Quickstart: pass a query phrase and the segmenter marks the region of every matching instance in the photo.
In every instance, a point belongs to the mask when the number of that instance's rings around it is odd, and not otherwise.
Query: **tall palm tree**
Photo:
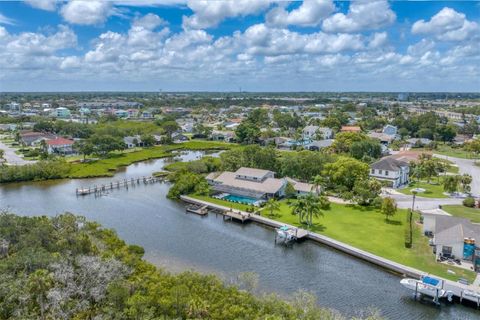
[[[304,218],[306,215],[306,206],[307,204],[304,197],[302,197],[297,200],[293,202],[292,203],[290,206],[292,208],[292,212],[290,212],[294,215],[298,215],[299,219],[299,223],[302,224],[304,223]]]
[[[265,209],[269,211],[271,213],[268,215],[273,216],[274,214],[274,212],[278,212],[280,209],[280,204],[274,198],[270,198],[265,204]]]
[[[323,205],[320,200],[319,197],[310,193],[305,198],[306,206],[307,222],[310,227],[313,225],[313,217],[317,218],[324,215],[323,214],[322,209]]]

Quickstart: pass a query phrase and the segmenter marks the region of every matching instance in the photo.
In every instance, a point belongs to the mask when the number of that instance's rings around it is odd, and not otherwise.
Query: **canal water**
[[[428,303],[420,303],[413,300],[411,292],[399,285],[399,277],[373,265],[351,257],[324,246],[308,241],[294,245],[288,248],[274,244],[274,234],[272,230],[252,223],[242,224],[223,221],[221,216],[210,214],[205,217],[185,213],[185,207],[180,203],[166,199],[169,184],[140,185],[133,188],[115,190],[101,197],[89,196],[79,197],[75,196],[75,189],[109,182],[118,179],[147,176],[163,167],[171,159],[160,159],[130,165],[112,178],[34,182],[4,185],[0,186],[0,208],[9,208],[12,212],[25,215],[54,215],[68,211],[85,216],[117,231],[119,235],[129,243],[139,244],[146,249],[146,259],[159,266],[174,272],[186,270],[194,270],[206,273],[214,273],[226,279],[232,279],[241,272],[254,272],[259,275],[261,291],[276,292],[286,298],[299,289],[309,290],[317,295],[319,305],[335,309],[346,315],[360,315],[371,308],[377,308],[387,319],[480,319],[480,311],[457,304],[436,307]],[[185,161],[201,157],[202,152],[189,152],[178,157]]]

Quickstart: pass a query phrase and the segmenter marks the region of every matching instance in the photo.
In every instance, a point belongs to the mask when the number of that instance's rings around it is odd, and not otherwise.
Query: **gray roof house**
[[[458,259],[473,260],[473,250],[471,251],[465,250],[466,247],[465,242],[472,242],[478,246],[480,239],[480,225],[471,223],[471,221],[467,219],[459,218],[448,216],[437,216],[435,219],[435,229],[433,243],[437,255],[441,254],[448,257],[454,257]]]
[[[143,145],[142,144],[142,141],[139,135],[135,135],[137,136],[127,136],[122,139],[127,147],[128,148],[132,148]]]
[[[212,186],[212,189],[218,192],[244,197],[248,197],[258,199],[265,199],[273,197],[280,197],[284,195],[284,191],[286,184],[286,180],[274,178],[274,172],[266,170],[242,167],[235,172],[231,172],[227,171],[223,172],[210,173],[206,178],[207,182]]]
[[[402,160],[398,160],[389,156],[385,157],[370,165],[370,177],[372,177],[382,181],[386,181],[390,187],[395,188],[401,187],[409,182],[409,166],[408,162]]]

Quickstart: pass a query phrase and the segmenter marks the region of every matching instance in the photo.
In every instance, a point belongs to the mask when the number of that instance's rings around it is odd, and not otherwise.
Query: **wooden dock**
[[[142,177],[134,178],[112,181],[109,183],[82,188],[77,188],[75,192],[77,196],[82,196],[92,194],[98,195],[104,193],[108,191],[117,189],[124,188],[128,190],[129,187],[134,187],[141,184],[151,184],[163,181],[163,177],[156,177],[151,176],[147,177]]]
[[[245,213],[245,212],[229,210],[224,212],[224,220],[228,219],[229,218],[231,220],[237,220],[243,223],[246,221],[250,220],[251,214],[249,213]]]
[[[186,213],[193,213],[204,216],[208,214],[208,206],[202,206],[190,205],[186,207]]]

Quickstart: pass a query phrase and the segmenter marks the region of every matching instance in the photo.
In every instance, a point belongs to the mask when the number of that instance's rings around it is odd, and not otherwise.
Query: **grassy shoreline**
[[[415,225],[412,250],[404,247],[404,232],[406,220],[406,210],[398,210],[397,214],[387,223],[382,215],[378,210],[366,207],[347,205],[343,205],[332,203],[330,210],[324,210],[324,217],[314,218],[314,225],[310,230],[396,262],[448,279],[456,281],[460,278],[465,278],[472,282],[475,277],[475,272],[437,263],[426,238],[421,233],[420,225]],[[280,210],[274,217],[268,217],[281,222],[300,227],[305,227],[299,224],[297,217],[291,214],[291,210],[285,201],[280,201]],[[245,210],[247,206],[204,196],[190,195],[195,198],[240,210]],[[447,272],[448,269],[456,271],[454,275]]]
[[[113,153],[110,157],[86,163],[72,163],[68,178],[81,178],[104,177],[113,176],[118,169],[138,162],[169,157],[173,156],[172,152],[175,151],[190,150],[194,151],[213,150],[227,150],[235,147],[238,145],[228,143],[208,141],[191,141],[182,143],[170,145],[157,146],[129,152]]]

